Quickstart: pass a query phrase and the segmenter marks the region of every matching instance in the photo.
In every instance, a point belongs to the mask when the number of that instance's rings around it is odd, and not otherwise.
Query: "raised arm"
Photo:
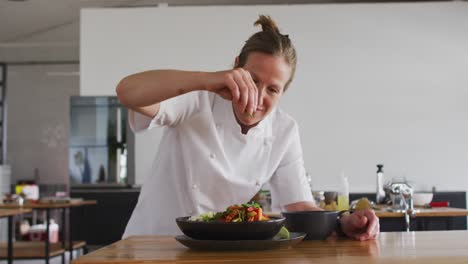
[[[174,70],[151,70],[130,75],[122,79],[117,86],[116,90],[118,98],[123,105],[148,117],[153,117],[159,112],[159,103],[170,98],[193,91],[206,89],[205,79],[206,73]]]
[[[118,98],[123,105],[148,117],[153,117],[159,112],[159,103],[163,101],[192,91],[203,90],[214,92],[228,100],[235,100],[244,109],[251,111],[256,110],[257,100],[257,90],[250,73],[240,68],[231,70],[214,72],[203,72],[172,70],[155,70],[147,71],[130,75],[121,80],[117,86],[116,90]]]

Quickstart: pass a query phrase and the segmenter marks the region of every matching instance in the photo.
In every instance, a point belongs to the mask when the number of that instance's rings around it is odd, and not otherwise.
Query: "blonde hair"
[[[262,31],[253,34],[245,43],[239,55],[238,67],[243,67],[247,61],[248,55],[252,52],[261,52],[272,55],[278,56],[282,56],[289,65],[291,69],[291,75],[284,88],[285,92],[294,77],[297,61],[296,51],[288,35],[281,34],[276,24],[270,16],[260,15],[257,21],[255,21],[254,26],[260,25],[262,27]]]

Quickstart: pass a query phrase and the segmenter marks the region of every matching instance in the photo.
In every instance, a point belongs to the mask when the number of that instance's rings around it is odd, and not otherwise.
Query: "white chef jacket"
[[[188,93],[162,102],[158,114],[152,119],[129,110],[129,120],[132,131],[137,132],[164,125],[164,131],[150,175],[145,180],[138,201],[124,233],[124,238],[133,235],[173,235],[181,233],[175,222],[176,217],[195,215],[209,211],[224,211],[228,205],[248,202],[259,191],[263,184],[269,183],[272,195],[272,203],[281,206],[302,201],[313,201],[303,165],[303,157],[297,123],[292,118],[278,108],[274,109],[269,115],[256,126],[250,129],[247,134],[242,134],[240,127],[235,118],[231,101],[225,100],[214,93],[202,91]]]

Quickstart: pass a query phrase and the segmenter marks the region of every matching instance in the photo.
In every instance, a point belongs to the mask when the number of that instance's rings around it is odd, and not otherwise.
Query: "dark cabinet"
[[[71,196],[77,198],[82,198],[88,200],[97,200],[97,205],[93,206],[81,207],[73,209],[71,218],[74,227],[72,236],[74,240],[83,240],[92,246],[100,246],[107,245],[120,240],[122,236],[128,221],[138,200],[139,193],[140,189],[119,189],[89,190],[85,189],[81,190],[71,190]]]

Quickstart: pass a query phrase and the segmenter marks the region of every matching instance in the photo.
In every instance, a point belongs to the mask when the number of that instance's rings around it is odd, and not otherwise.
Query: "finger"
[[[367,237],[367,239],[375,239],[377,236],[380,230],[380,226],[378,217],[376,216],[375,216],[374,212],[370,211],[370,214],[368,214],[368,225],[365,234]]]
[[[371,233],[371,238],[374,239],[377,237],[380,231],[380,225],[377,221],[377,224],[374,229],[372,235]]]
[[[255,91],[252,85],[252,84],[250,75],[251,74],[244,70],[242,73],[242,78],[247,87],[249,94],[248,100],[246,108],[247,114],[250,116],[252,116],[254,111],[255,97]]]
[[[375,229],[375,223],[374,225],[370,224],[367,227],[366,232],[364,234],[369,237],[372,237],[373,233],[374,235]]]
[[[253,88],[250,84],[249,87],[249,100],[247,110],[248,108],[248,112],[252,117],[254,113],[256,108],[255,106],[256,100],[255,101],[256,96],[256,93],[255,88]]]
[[[240,93],[240,97],[238,102],[241,112],[243,112],[243,113],[247,110],[246,108],[248,103],[249,95],[249,89],[245,83],[239,72],[236,72],[234,75],[234,80],[239,88]]]
[[[380,227],[381,226],[377,225],[374,230],[373,234],[370,235],[370,239],[376,239],[380,231],[379,232]]]
[[[352,214],[352,223],[354,227],[359,229],[365,227],[367,223],[367,217],[359,215],[360,214]]]
[[[254,111],[257,111],[258,103],[258,96],[259,96],[258,92],[258,88],[256,84],[255,83],[251,77],[252,86],[254,87],[255,100],[253,101],[255,102],[254,107]]]
[[[370,238],[370,236],[364,232],[360,232],[359,235],[359,240],[363,241],[364,240],[369,240]]]
[[[380,230],[379,231],[380,227],[379,223],[375,223],[370,231],[371,232],[368,232],[369,237],[376,237]]]
[[[245,78],[248,83],[249,83],[252,90],[251,96],[253,100],[252,110],[252,114],[256,111],[258,103],[258,89],[250,74],[251,73],[247,71],[246,78]]]
[[[353,234],[352,238],[356,240],[363,241],[361,240],[365,240],[365,239],[362,234]]]
[[[252,79],[249,72],[245,70],[244,70],[241,72],[243,80],[247,87],[248,87],[249,93],[248,103],[246,107],[247,113],[249,116],[253,116],[253,114],[255,110],[255,102],[256,94],[255,96],[256,89],[254,88]]]
[[[234,80],[233,77],[229,77],[231,78],[227,78],[227,86],[230,91],[231,95],[232,95],[232,99],[234,102],[238,102],[240,97],[240,93],[239,88],[237,84]]]
[[[367,227],[366,234],[370,236],[374,233],[376,228],[378,225],[379,224],[378,219],[373,211],[370,211],[365,214],[367,215],[366,218],[368,219],[368,223]]]

